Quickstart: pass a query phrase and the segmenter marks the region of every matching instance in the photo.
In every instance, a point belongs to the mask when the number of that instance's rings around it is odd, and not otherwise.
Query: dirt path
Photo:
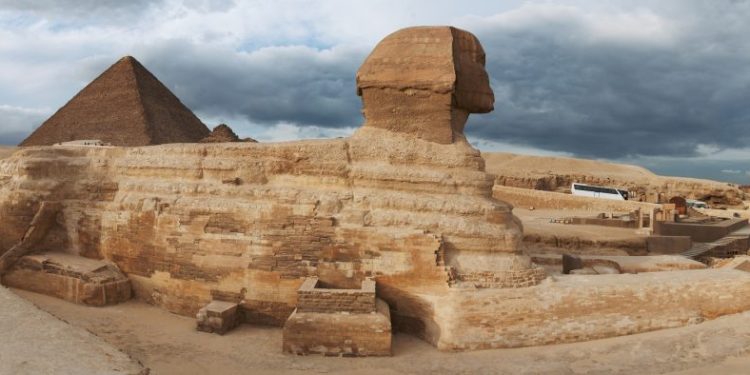
[[[95,308],[75,305],[49,297],[18,290],[20,295],[53,314],[75,325],[89,330],[151,368],[153,374],[277,374],[281,373],[298,374],[322,373],[335,374],[631,374],[650,374],[676,372],[683,374],[720,373],[724,374],[747,373],[750,363],[750,313],[724,317],[694,326],[589,342],[542,347],[454,353],[439,352],[425,342],[410,336],[398,334],[394,338],[394,357],[357,359],[289,356],[281,353],[281,329],[244,325],[224,336],[195,332],[193,319],[172,314],[140,302],[133,301],[113,307]]]
[[[12,374],[16,375],[31,374],[140,374],[145,369],[126,355],[96,336],[82,329],[68,324],[39,309],[24,299],[20,298],[8,289],[0,286],[0,374]]]

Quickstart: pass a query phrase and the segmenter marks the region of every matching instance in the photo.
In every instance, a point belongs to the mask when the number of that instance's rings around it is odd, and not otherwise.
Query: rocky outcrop
[[[496,175],[495,185],[548,191],[569,192],[572,183],[576,182],[580,183],[621,188],[629,191],[631,200],[654,203],[667,203],[671,197],[677,196],[705,201],[714,206],[742,206],[745,193],[736,186],[731,184],[708,180],[688,178],[659,176],[644,168],[635,166],[574,158],[534,156],[485,152],[482,157],[486,160],[486,171]]]

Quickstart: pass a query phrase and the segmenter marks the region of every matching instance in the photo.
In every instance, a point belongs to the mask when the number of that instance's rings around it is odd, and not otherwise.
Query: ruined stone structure
[[[111,305],[126,301],[131,298],[131,285],[129,280],[114,266],[98,260],[79,257],[65,253],[52,252],[25,256],[20,259],[9,272],[3,275],[2,280],[4,285],[50,295],[75,303],[97,306]]]
[[[300,303],[299,289],[310,276],[331,288],[358,289],[368,277],[377,283],[377,297],[388,303],[389,311],[376,310],[390,317],[393,329],[413,333],[446,351],[533,345],[592,339],[682,325],[750,309],[750,274],[737,270],[697,270],[631,275],[568,276],[562,279],[549,278],[521,249],[522,227],[511,206],[492,197],[495,176],[485,173],[482,155],[465,140],[462,130],[467,114],[492,110],[492,94],[483,68],[484,57],[477,39],[467,32],[450,27],[421,27],[397,31],[377,46],[358,74],[358,86],[363,99],[365,123],[351,138],[277,143],[174,144],[145,147],[27,147],[0,162],[0,252],[12,247],[22,238],[42,201],[60,201],[60,213],[39,247],[112,262],[130,278],[136,297],[179,314],[192,316],[213,300],[237,303],[244,323],[284,325]],[[398,70],[410,71],[417,81],[397,74]]]
[[[385,302],[376,298],[376,282],[370,279],[364,280],[360,289],[343,289],[327,288],[319,284],[319,280],[315,277],[306,279],[298,291],[297,308],[287,320],[283,329],[283,351],[295,354],[321,354],[329,356],[390,356],[391,352],[392,329],[389,308]]]
[[[142,146],[168,143],[197,142],[210,134],[208,128],[166,87],[150,72],[133,57],[126,56],[115,63],[77,94],[21,143],[21,146],[40,146],[85,139],[99,140],[117,146]]]

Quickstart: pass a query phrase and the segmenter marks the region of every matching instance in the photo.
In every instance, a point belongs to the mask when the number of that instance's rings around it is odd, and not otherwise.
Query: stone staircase
[[[712,242],[700,243],[694,243],[691,248],[681,253],[681,255],[692,259],[703,257],[730,258],[739,255],[747,254],[750,243],[750,225],[747,225],[737,230],[732,232],[728,235]]]

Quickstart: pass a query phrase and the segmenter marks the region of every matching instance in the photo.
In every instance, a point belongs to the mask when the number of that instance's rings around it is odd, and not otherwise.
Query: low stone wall
[[[2,276],[2,283],[8,286],[52,296],[76,303],[97,306],[116,304],[130,299],[132,295],[131,281],[113,266],[96,260],[79,257],[67,254],[53,253],[44,253],[21,257],[9,271]]]
[[[521,289],[487,290],[452,290],[448,297],[429,296],[423,293],[414,293],[414,303],[424,304],[435,314],[431,320],[437,324],[437,337],[427,337],[441,350],[467,350],[532,346],[584,341],[683,326],[750,309],[750,273],[737,270],[709,269],[635,274],[597,275],[567,275],[549,279],[538,286]]]
[[[93,306],[102,306],[115,304],[129,300],[131,296],[131,285],[128,279],[102,283],[93,282],[65,275],[55,274],[26,269],[15,269],[3,276],[2,283],[6,286],[30,291],[55,297],[75,303]]]
[[[497,199],[510,203],[516,207],[527,208],[533,207],[537,209],[570,209],[585,210],[603,212],[628,212],[636,210],[640,208],[646,212],[650,212],[651,209],[660,207],[660,205],[650,203],[631,201],[620,201],[571,195],[569,194],[512,187],[496,185],[493,188],[493,197]]]
[[[375,311],[375,281],[369,279],[363,280],[361,289],[332,289],[321,287],[317,277],[307,278],[298,291],[297,312],[309,312],[332,313],[340,312],[359,313],[369,313]]]
[[[610,219],[598,218],[578,217],[570,218],[570,224],[579,225],[594,225],[611,227],[620,228],[637,228],[638,222],[634,220]]]

